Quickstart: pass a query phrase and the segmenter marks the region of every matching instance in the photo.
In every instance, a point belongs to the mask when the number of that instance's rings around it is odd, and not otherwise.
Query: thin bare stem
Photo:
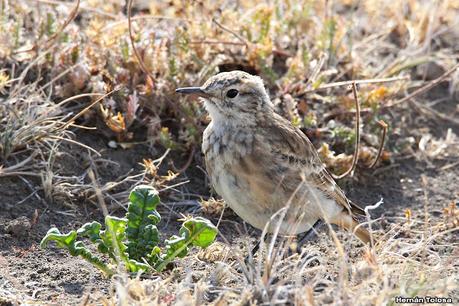
[[[34,159],[37,154],[37,153],[35,150],[28,158],[14,165],[7,168],[2,168],[2,165],[0,165],[0,174],[3,173],[12,172],[10,171],[16,170],[24,166],[32,160]]]
[[[65,21],[59,30],[57,31],[42,44],[44,45],[43,49],[49,49],[52,45],[53,41],[58,37],[58,35],[62,33],[65,29],[75,18],[78,14],[78,12],[80,4],[80,0],[76,0],[76,3],[74,7]],[[38,47],[41,43],[36,42],[31,48],[24,50],[16,51],[12,53],[14,54],[25,53],[29,52],[36,51]]]
[[[249,47],[249,43],[241,36],[232,30],[224,26],[217,21],[216,20],[215,18],[212,18],[212,22],[214,23],[220,28],[224,31],[229,33],[236,37],[239,40],[247,47]]]
[[[336,179],[340,179],[345,177],[349,175],[350,174],[352,176],[358,161],[359,156],[360,136],[360,104],[358,98],[357,87],[355,82],[353,82],[352,85],[352,89],[354,97],[355,103],[356,112],[355,121],[355,136],[356,134],[355,148],[351,166],[347,171],[342,174],[337,176],[332,174],[332,176]]]
[[[15,172],[0,172],[0,177],[13,176],[28,176],[41,177],[41,174],[36,172],[35,172],[17,171]]]
[[[442,75],[436,79],[428,83],[424,86],[416,90],[412,93],[405,97],[399,100],[389,104],[380,106],[380,109],[384,109],[392,107],[403,103],[414,98],[416,96],[425,92],[438,85],[459,68],[459,63],[458,63]],[[345,112],[338,112],[329,114],[324,117],[325,121],[329,120],[339,115],[345,115],[354,114],[355,112],[354,110],[350,110]],[[304,91],[301,93],[307,93],[312,91],[316,91],[316,90],[325,88],[326,85],[331,85],[335,83],[330,83],[318,88],[319,89]],[[361,113],[367,113],[371,112],[371,108],[365,108],[361,110]],[[443,118],[444,119],[449,120],[457,124],[457,121],[448,117]],[[391,79],[396,79],[397,77],[391,78],[386,79],[388,81]],[[376,80],[384,80],[384,79],[373,79]],[[344,85],[343,83],[338,86]],[[361,81],[367,81],[363,80]],[[368,81],[372,80],[367,80]]]
[[[309,85],[314,83],[319,75],[325,62],[326,57],[322,52],[318,61],[313,70],[309,76],[307,81],[305,85],[305,87],[308,87]]]
[[[387,108],[401,104],[413,98],[418,95],[423,93],[438,85],[439,84],[458,69],[459,67],[459,63],[458,63],[439,77],[437,79],[433,80],[422,87],[416,90],[407,96],[399,100],[389,104],[385,105],[384,105],[380,108]]]
[[[104,197],[102,191],[99,186],[98,181],[97,183],[96,172],[94,163],[91,159],[91,167],[88,172],[88,175],[91,181],[93,189],[97,198],[99,205],[99,206],[102,211],[104,216],[106,216],[110,213],[108,213],[108,209],[105,203]]]
[[[104,17],[110,18],[114,20],[118,19],[119,17],[118,15],[112,14],[109,13],[95,8],[89,7],[83,7],[79,8],[84,11],[94,13]],[[62,1],[46,0],[34,0],[36,1],[44,4],[57,6],[60,5],[70,6],[71,3],[67,3]]]
[[[301,94],[309,93],[325,89],[343,86],[348,86],[353,84],[354,83],[360,85],[365,84],[386,83],[399,81],[404,80],[409,80],[409,76],[396,76],[398,77],[384,78],[369,79],[361,80],[357,80],[347,81],[335,82],[322,85],[317,88],[312,89],[308,89],[301,92]]]
[[[191,22],[195,22],[195,20],[191,20],[182,18],[171,17],[167,16],[149,15],[141,15],[143,16],[139,16],[131,17],[131,21],[140,20],[146,20],[150,19],[157,20],[164,20],[180,22],[187,22],[187,23]],[[123,20],[118,20],[108,24],[107,25],[103,27],[101,31],[105,31],[117,26],[123,25],[126,21],[126,19],[121,19]]]
[[[68,17],[59,30],[54,33],[45,43],[45,49],[47,49],[51,46],[53,41],[57,38],[59,34],[61,34],[70,23],[75,19],[78,14],[78,12],[80,4],[80,0],[76,0],[76,3],[74,7],[70,13]]]
[[[381,120],[377,122],[382,128],[383,129],[382,133],[381,140],[377,155],[375,159],[369,167],[369,168],[373,168],[376,165],[382,154],[385,142],[388,126],[383,120]]]
[[[373,205],[367,205],[364,210],[366,215],[367,222],[369,227],[370,239],[370,245],[373,247],[375,244],[375,240],[373,236],[373,234],[371,218],[369,211],[377,209],[378,207],[384,203],[383,198],[381,198],[378,202]]]
[[[184,166],[178,169],[177,169],[173,163],[171,165],[174,171],[178,173],[181,173],[185,171],[191,164],[192,163],[195,151],[195,146],[193,146],[190,153],[188,158]]]
[[[80,62],[69,67],[55,77],[39,89],[43,90],[54,83],[54,82],[58,80],[64,76],[78,66],[82,64]]]
[[[91,147],[84,144],[83,143],[66,138],[57,136],[48,136],[47,138],[53,139],[57,139],[62,141],[66,141],[76,145],[78,145],[91,151],[100,157],[101,155],[100,153]]]
[[[116,88],[103,95],[99,98],[86,107],[64,124],[60,129],[65,129],[70,125],[74,123],[74,121],[85,113],[96,104],[98,103],[106,97],[110,95],[114,92],[119,90],[119,88]]]
[[[138,61],[140,66],[141,70],[150,77],[150,78],[155,79],[153,75],[149,71],[146,66],[141,57],[135,45],[134,39],[132,31],[132,19],[131,21],[132,4],[133,0],[129,0],[128,5],[128,28],[129,36],[132,48],[133,48],[134,54]]]
[[[239,42],[225,41],[217,41],[207,40],[203,40],[201,41],[190,41],[189,44],[216,44],[233,45],[239,45],[243,46],[247,44]]]
[[[75,95],[68,98],[62,101],[57,103],[56,106],[59,107],[71,101],[84,97],[101,96],[105,95],[101,93],[82,93],[84,94]]]

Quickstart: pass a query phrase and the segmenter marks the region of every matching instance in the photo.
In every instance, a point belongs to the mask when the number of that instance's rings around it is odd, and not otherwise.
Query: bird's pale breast
[[[203,144],[202,148],[205,155],[206,167],[214,189],[241,218],[256,228],[263,229],[272,216],[277,213],[277,219],[282,216],[281,209],[289,205],[279,231],[284,234],[294,234],[303,232],[309,229],[323,213],[318,210],[328,210],[333,211],[338,209],[334,201],[324,197],[324,195],[306,182],[301,180],[299,168],[288,166],[282,159],[262,133],[258,133],[256,128],[240,127],[225,125],[215,125],[211,123],[204,133]],[[268,230],[273,231],[276,221],[274,221]],[[313,204],[320,202],[320,206]]]

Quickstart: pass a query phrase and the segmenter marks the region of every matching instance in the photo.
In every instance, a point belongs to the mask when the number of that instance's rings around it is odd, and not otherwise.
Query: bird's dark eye
[[[239,92],[237,92],[239,91],[235,89],[231,89],[227,91],[226,96],[229,98],[233,98],[237,96]]]

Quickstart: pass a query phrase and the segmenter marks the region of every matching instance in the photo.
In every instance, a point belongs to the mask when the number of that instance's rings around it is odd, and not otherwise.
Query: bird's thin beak
[[[176,93],[187,94],[195,94],[201,96],[207,96],[207,93],[200,87],[185,87],[181,88],[177,88],[175,91]]]

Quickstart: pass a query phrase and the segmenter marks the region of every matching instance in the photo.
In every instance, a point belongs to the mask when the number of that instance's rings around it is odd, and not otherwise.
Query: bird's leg
[[[251,257],[253,258],[258,251],[260,247],[261,241],[261,239],[259,239],[254,247],[251,249],[250,254],[245,257],[245,262],[247,263]],[[266,242],[268,235],[265,235],[263,238],[263,242]]]
[[[317,233],[317,232],[319,229],[324,223],[321,219],[318,219],[310,229],[306,232],[298,235],[297,238],[297,251],[298,253],[301,249],[301,246],[305,243],[312,240],[312,239]]]
[[[255,246],[251,249],[250,254],[251,252],[252,257],[255,256],[255,255],[259,249],[261,241],[259,240],[258,240]]]

